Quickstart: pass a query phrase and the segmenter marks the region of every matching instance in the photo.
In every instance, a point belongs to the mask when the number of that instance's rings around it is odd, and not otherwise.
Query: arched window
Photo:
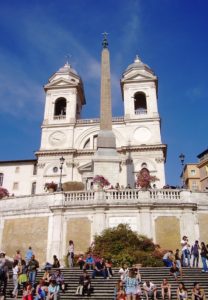
[[[4,185],[3,184],[4,174],[2,173],[0,173],[0,186]]]
[[[84,144],[83,149],[97,149],[97,141],[98,135],[93,135],[95,136],[92,136],[86,140],[86,142]]]
[[[98,135],[94,135],[93,138],[93,149],[97,149],[97,141]]]
[[[66,99],[61,97],[62,98],[58,98],[55,102],[54,115],[55,119],[65,118],[66,114]]]
[[[88,139],[87,140],[84,145],[83,149],[89,149],[90,147],[90,138]]]
[[[141,168],[147,168],[147,163],[143,162],[141,165]]]
[[[145,93],[141,92],[136,92],[134,95],[134,102],[135,114],[146,114],[147,112],[147,106],[146,97]]]

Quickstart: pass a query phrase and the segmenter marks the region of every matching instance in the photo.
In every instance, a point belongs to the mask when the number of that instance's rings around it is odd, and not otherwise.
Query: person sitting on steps
[[[60,268],[60,263],[56,255],[53,255],[53,262],[52,267],[55,268]]]
[[[83,271],[83,272],[79,279],[79,284],[76,291],[76,295],[83,295],[83,297],[86,292],[88,297],[89,295],[90,297],[91,289],[91,284],[90,277],[87,272],[88,271]]]
[[[95,276],[100,276],[104,277],[105,280],[107,278],[106,273],[105,264],[103,260],[104,259],[99,259],[101,260],[97,260],[95,263],[93,272],[92,277],[94,280]]]
[[[194,288],[192,290],[192,300],[205,300],[205,295],[204,291],[200,286],[198,282],[195,282],[194,284]]]
[[[83,271],[83,268],[85,264],[85,262],[83,254],[81,254],[78,258],[77,263],[79,266],[81,271],[82,269]]]
[[[95,261],[91,253],[90,252],[87,256],[87,257],[85,261],[84,269],[88,270],[89,269],[93,270],[93,267],[95,263]]]
[[[161,289],[162,299],[164,300],[167,295],[168,299],[169,300],[171,299],[171,286],[168,281],[167,278],[164,278],[161,285]]]
[[[148,299],[152,298],[150,299],[154,298],[152,299],[157,300],[157,288],[155,284],[151,281],[147,280],[148,281],[144,282],[143,287],[144,294],[146,298],[146,300],[150,300]]]

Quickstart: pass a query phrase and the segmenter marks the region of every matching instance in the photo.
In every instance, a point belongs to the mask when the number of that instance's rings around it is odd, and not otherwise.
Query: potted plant
[[[105,176],[100,175],[96,175],[93,179],[93,183],[97,185],[99,189],[100,187],[102,190],[105,186],[109,186],[110,185],[109,181],[105,178],[103,177]]]
[[[153,182],[157,181],[159,179],[155,176],[151,176],[149,170],[146,168],[142,168],[138,174],[137,175],[137,183],[136,181],[137,187],[138,187],[144,190],[146,190],[151,187],[150,183]]]
[[[51,192],[55,192],[57,189],[58,185],[52,181],[53,182],[47,183],[45,183],[45,190]]]
[[[3,197],[8,197],[9,195],[9,194],[8,190],[2,187],[0,187],[0,199],[5,198]]]

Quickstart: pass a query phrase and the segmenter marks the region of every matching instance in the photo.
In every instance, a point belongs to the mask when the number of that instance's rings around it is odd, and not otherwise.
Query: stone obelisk
[[[97,150],[95,154],[93,159],[94,163],[94,175],[102,175],[114,186],[119,180],[119,158],[118,154],[116,150],[116,139],[114,134],[112,130],[112,115],[111,92],[110,67],[110,57],[108,47],[107,34],[105,33],[102,45],[103,45],[102,53],[101,58],[101,87],[100,110],[100,130],[98,134],[97,146]]]

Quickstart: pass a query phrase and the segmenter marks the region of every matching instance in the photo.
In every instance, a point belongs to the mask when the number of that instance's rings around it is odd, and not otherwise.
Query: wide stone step
[[[65,293],[61,293],[61,300],[76,299],[109,300],[113,300],[113,293],[116,283],[120,277],[119,272],[118,274],[119,269],[117,268],[114,269],[114,276],[108,280],[103,278],[99,277],[92,279],[92,284],[94,291],[90,297],[85,296],[83,297],[75,295],[76,290],[78,283],[80,274],[83,272],[77,268],[72,269],[68,269],[64,268],[62,271],[64,275],[65,281],[67,285],[67,289]],[[172,299],[175,300],[176,298],[176,290],[179,284],[169,274],[169,268],[141,268],[140,271],[142,278],[142,282],[150,278],[157,286],[160,291],[160,284],[161,286],[162,279],[167,277],[172,287]],[[195,281],[200,282],[201,287],[204,288],[206,296],[208,296],[208,273],[202,273],[200,268],[183,268],[183,277],[181,281],[183,281],[189,291],[189,297],[191,297],[191,290]],[[13,299],[9,297],[10,293],[13,289],[12,279],[8,282],[7,293],[7,299]],[[43,275],[44,271],[39,271],[37,275],[37,282]],[[91,270],[87,272],[92,276],[92,272]],[[18,299],[21,299],[21,295],[19,295]]]

